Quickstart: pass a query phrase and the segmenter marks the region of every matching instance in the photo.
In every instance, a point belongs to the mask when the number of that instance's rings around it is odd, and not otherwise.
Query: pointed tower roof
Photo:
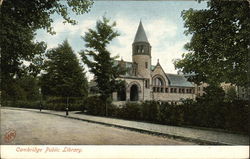
[[[137,42],[145,42],[149,43],[145,32],[141,21],[140,21],[136,34],[134,39],[134,43]]]

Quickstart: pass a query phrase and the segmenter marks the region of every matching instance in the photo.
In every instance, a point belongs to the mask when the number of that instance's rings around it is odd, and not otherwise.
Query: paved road
[[[176,140],[163,137],[150,135],[118,128],[111,127],[67,118],[62,117],[49,114],[45,114],[37,112],[27,111],[23,110],[19,110],[1,109],[1,144],[35,144],[44,145],[42,144],[57,145],[69,145],[73,144],[80,145],[102,145],[106,144],[118,145],[122,144],[125,145],[156,145],[186,145],[193,144],[195,143],[185,142],[180,140]],[[16,137],[9,143],[4,140],[5,134],[10,130],[16,130]]]

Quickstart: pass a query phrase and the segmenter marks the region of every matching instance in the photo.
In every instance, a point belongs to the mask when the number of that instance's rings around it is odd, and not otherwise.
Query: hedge
[[[111,104],[108,105],[108,116],[124,119],[130,120],[143,121],[162,124],[168,125],[183,126],[194,126],[210,128],[216,128],[223,129],[236,132],[248,133],[249,131],[248,127],[249,127],[248,117],[249,111],[249,104],[245,101],[235,100],[231,102],[220,101],[218,102],[200,100],[194,101],[190,100],[186,100],[181,104],[165,103],[161,103],[154,101],[148,101],[140,103],[131,103],[129,102],[120,108],[115,106]],[[98,115],[105,116],[105,106],[103,102],[97,97],[91,97],[86,99],[87,103],[85,103],[87,113],[93,115]]]
[[[4,101],[3,100],[2,105],[6,106],[24,108],[39,109],[40,107],[40,105],[42,105],[42,109],[55,110],[59,111],[63,111],[66,109],[67,103],[67,98],[57,97],[47,97],[47,98],[42,100],[42,103],[39,99],[39,101],[18,100],[16,101]],[[70,97],[68,101],[68,106],[70,111],[82,111],[84,108],[84,98]]]

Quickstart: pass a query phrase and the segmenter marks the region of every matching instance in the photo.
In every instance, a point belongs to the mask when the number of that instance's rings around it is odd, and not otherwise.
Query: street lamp
[[[68,112],[69,108],[68,103],[69,98],[67,97],[66,112],[66,116],[68,116]]]
[[[42,97],[41,88],[39,88],[40,101],[40,106],[39,104],[40,113],[42,109]]]

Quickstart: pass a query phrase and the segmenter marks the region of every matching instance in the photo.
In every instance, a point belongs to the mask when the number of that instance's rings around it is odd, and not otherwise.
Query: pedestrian
[[[39,105],[40,111],[41,113],[42,107],[42,103],[40,101],[40,107]]]
[[[68,107],[66,107],[66,116],[68,116]]]

